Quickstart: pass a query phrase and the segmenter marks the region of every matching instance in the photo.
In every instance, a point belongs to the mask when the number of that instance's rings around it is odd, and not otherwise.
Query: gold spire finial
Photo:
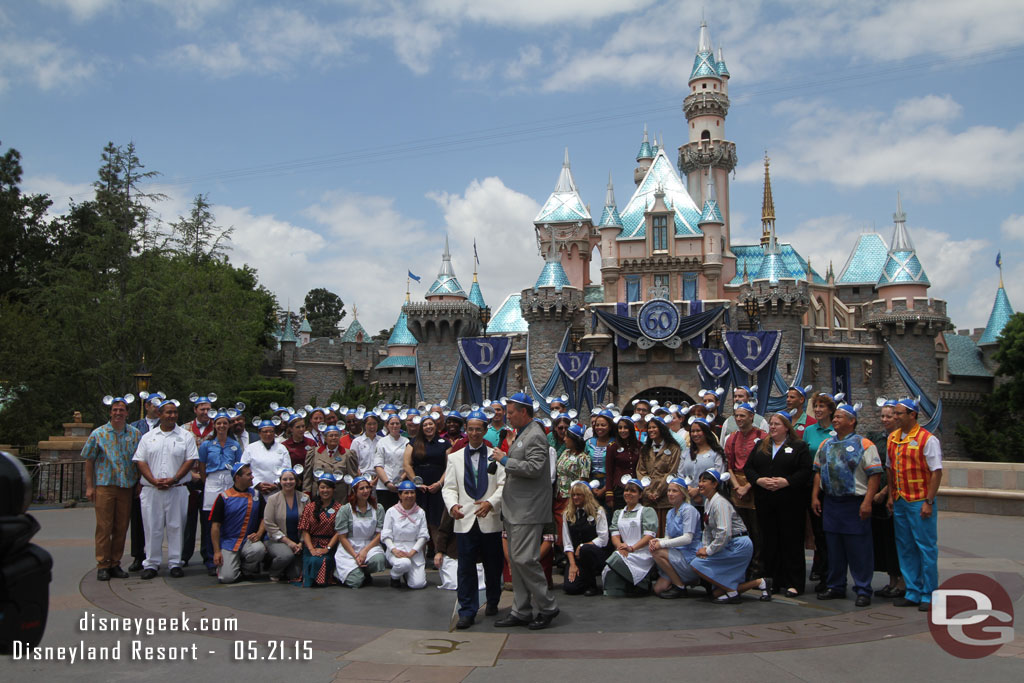
[[[762,208],[762,234],[760,242],[762,246],[766,246],[770,240],[770,234],[775,222],[775,213],[771,187],[770,174],[770,159],[765,149],[764,164],[765,169],[764,176],[763,203]]]

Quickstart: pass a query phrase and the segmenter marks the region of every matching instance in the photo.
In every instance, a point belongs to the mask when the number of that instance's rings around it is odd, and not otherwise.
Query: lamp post
[[[489,322],[491,318],[491,310],[489,306],[485,306],[480,309],[480,320],[482,324],[483,328],[483,336],[486,337],[487,335],[487,327]]]
[[[152,375],[148,370],[145,363],[145,355],[143,354],[141,362],[137,370],[133,375],[135,385],[136,395],[141,397],[141,393],[148,391],[150,386]],[[145,400],[140,400],[140,419],[145,418]]]
[[[743,303],[744,310],[747,315],[751,330],[756,330],[759,322],[759,307],[755,297],[749,296]]]

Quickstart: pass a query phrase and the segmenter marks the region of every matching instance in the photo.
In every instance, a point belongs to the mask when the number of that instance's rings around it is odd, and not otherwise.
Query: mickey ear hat
[[[397,489],[400,491],[408,490],[412,491],[416,491],[417,489],[416,485],[411,481],[406,479],[402,481],[397,485]]]

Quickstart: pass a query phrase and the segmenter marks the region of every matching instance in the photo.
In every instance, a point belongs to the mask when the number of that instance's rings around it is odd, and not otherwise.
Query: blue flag
[[[414,275],[410,269],[407,273],[408,277],[416,281],[417,282],[421,282],[421,277]]]
[[[997,253],[996,264],[997,268],[1001,268],[1001,251]]]

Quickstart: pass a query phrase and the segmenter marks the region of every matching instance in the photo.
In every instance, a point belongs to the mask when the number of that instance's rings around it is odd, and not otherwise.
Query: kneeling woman
[[[386,564],[385,557],[380,543],[385,513],[373,495],[373,488],[365,477],[360,476],[350,481],[349,502],[340,509],[336,517],[335,529],[339,537],[339,544],[335,556],[335,575],[340,582],[351,588],[359,588],[372,582],[371,573],[385,570]]]
[[[339,541],[335,529],[335,520],[342,505],[333,500],[335,488],[337,483],[333,475],[318,470],[315,474],[317,484],[317,496],[314,502],[306,505],[303,509],[298,525],[304,547],[302,568],[303,586],[327,586],[334,568],[334,548]]]
[[[616,596],[643,595],[650,590],[650,575],[654,562],[648,545],[657,535],[658,521],[655,509],[638,504],[643,490],[651,482],[646,477],[642,480],[624,477],[622,482],[625,507],[614,512],[610,530],[612,544],[615,550],[608,559],[602,576],[605,595]]]
[[[667,514],[665,537],[651,541],[650,546],[655,562],[659,568],[660,577],[654,586],[654,592],[661,598],[670,599],[686,597],[687,591],[686,586],[698,584],[698,577],[690,565],[696,557],[701,544],[700,531],[700,515],[696,508],[688,502],[688,480],[676,477],[669,477],[667,488],[668,501],[671,506]]]
[[[601,483],[595,479],[591,484],[581,481],[574,481],[569,488],[569,500],[563,517],[562,528],[563,547],[568,562],[563,590],[568,594],[600,595],[596,579],[610,552],[608,523],[604,508],[599,505],[593,494],[591,486],[600,487]]]
[[[424,549],[429,538],[428,530],[424,511],[416,503],[417,486],[412,482],[404,479],[397,487],[399,500],[398,504],[389,508],[385,514],[380,540],[387,547],[386,558],[391,565],[391,586],[398,588],[402,586],[403,575],[409,588],[418,589],[426,586]]]
[[[727,604],[741,602],[740,593],[756,588],[761,591],[760,601],[771,601],[771,583],[764,578],[743,582],[753,553],[753,545],[742,520],[728,499],[718,492],[721,481],[729,478],[728,473],[722,474],[713,468],[700,474],[698,487],[705,500],[705,523],[702,542],[691,565],[693,571],[714,586],[713,596],[715,604]]]

